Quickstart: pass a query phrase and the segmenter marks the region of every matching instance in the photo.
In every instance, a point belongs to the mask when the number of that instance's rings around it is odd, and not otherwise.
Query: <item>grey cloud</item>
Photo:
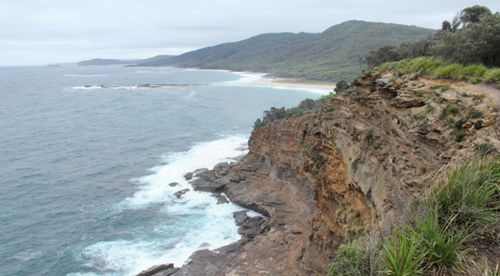
[[[240,40],[264,32],[302,31],[319,32],[335,24],[352,19],[398,23],[439,29],[442,20],[451,18],[457,12],[464,7],[476,4],[485,5],[496,11],[500,9],[500,2],[496,0],[473,1],[463,0],[433,0],[409,1],[327,0],[188,0],[177,1],[155,0],[92,0],[78,1],[56,0],[1,0],[0,5],[0,64],[41,64],[55,62],[75,61],[95,57],[146,57],[157,54],[177,54],[183,51],[224,42]]]

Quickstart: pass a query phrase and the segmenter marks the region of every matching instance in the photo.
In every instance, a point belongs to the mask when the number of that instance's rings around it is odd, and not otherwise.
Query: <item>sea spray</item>
[[[158,224],[128,240],[115,240],[98,242],[87,247],[83,250],[81,258],[85,260],[87,266],[104,274],[133,275],[153,265],[164,263],[173,263],[177,266],[181,266],[194,251],[202,249],[215,249],[236,241],[240,238],[233,220],[232,213],[243,208],[231,203],[227,204],[218,204],[215,198],[209,193],[193,191],[192,186],[182,177],[186,173],[201,168],[211,168],[217,163],[230,161],[246,152],[246,136],[228,136],[217,140],[197,144],[185,152],[169,154],[164,157],[165,164],[149,169],[153,173],[133,180],[139,185],[139,190],[132,196],[117,204],[114,212],[125,212],[133,210],[143,210],[152,209],[159,213],[160,217],[170,218],[163,223],[159,220]],[[173,193],[186,188],[191,190],[178,199]],[[179,183],[174,186],[168,185],[174,182]]]

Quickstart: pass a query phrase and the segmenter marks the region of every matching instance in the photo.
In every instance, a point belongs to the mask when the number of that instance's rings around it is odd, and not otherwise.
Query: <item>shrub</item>
[[[367,246],[363,245],[357,241],[352,241],[352,242],[341,245],[338,249],[335,257],[330,265],[329,269],[328,276],[361,276],[370,275],[370,251]]]
[[[468,111],[466,115],[467,118],[473,118],[473,119],[482,117],[483,116],[482,112],[478,111],[474,109],[472,109]]]
[[[498,218],[500,209],[500,159],[494,161],[473,160],[463,166],[452,171],[448,177],[448,183],[434,197],[432,204],[436,206],[441,223],[450,223],[457,229],[461,229],[469,231],[473,231],[479,224],[495,222]]]
[[[454,104],[448,103],[443,109],[440,116],[442,119],[446,119],[447,118],[451,115],[456,115],[459,111],[459,110],[456,104]]]
[[[491,69],[485,73],[484,79],[486,82],[495,83],[500,83],[500,68],[495,68],[497,69]]]
[[[347,90],[350,86],[350,84],[344,80],[342,80],[338,82],[337,81],[336,86],[334,90],[336,92],[341,92]]]
[[[384,244],[385,261],[387,269],[386,271],[387,275],[404,276],[423,275],[424,271],[423,264],[424,266],[424,259],[427,252],[423,252],[419,249],[420,237],[413,235],[409,230],[400,230],[388,241]]]
[[[474,64],[473,65],[469,65],[462,68],[461,67],[460,73],[463,75],[469,77],[467,78],[472,78],[481,79],[488,70],[487,66]]]
[[[437,213],[435,209],[431,209],[423,218],[417,219],[415,227],[411,235],[420,237],[419,245],[421,252],[426,252],[425,262],[426,262],[426,270],[436,270],[441,271],[445,270],[450,271],[458,271],[462,270],[464,260],[468,250],[464,243],[466,235],[462,232],[449,229],[448,225],[439,223],[437,217]]]
[[[435,107],[430,104],[427,104],[426,107],[426,113],[429,114],[434,112],[435,108]]]
[[[372,145],[374,141],[375,137],[374,138],[374,133],[373,129],[370,129],[366,132],[365,137],[365,141],[369,144],[367,145]]]
[[[435,77],[441,78],[455,80],[459,80],[463,78],[463,76],[461,73],[462,66],[458,64],[449,64],[449,65],[438,67],[432,71],[432,75],[437,76]]]
[[[483,124],[484,124],[483,120],[479,120],[475,122],[474,125],[474,129],[478,130],[482,128],[483,128]]]
[[[462,129],[461,129],[457,131],[455,137],[455,141],[457,142],[461,142],[465,138],[466,134],[464,130]]]
[[[453,125],[453,127],[457,129],[461,129],[463,125],[467,122],[467,118],[460,118],[460,119],[456,121]]]
[[[476,149],[477,151],[480,156],[486,156],[491,151],[495,149],[487,143],[483,143],[478,145],[477,144]]]

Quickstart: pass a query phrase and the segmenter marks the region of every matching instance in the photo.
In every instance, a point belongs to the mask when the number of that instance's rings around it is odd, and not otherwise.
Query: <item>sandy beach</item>
[[[290,78],[276,78],[270,77],[265,73],[246,72],[228,71],[229,72],[237,74],[241,77],[239,80],[226,82],[226,84],[238,85],[253,86],[261,86],[272,87],[280,89],[288,89],[305,90],[313,93],[322,95],[327,94],[333,91],[335,87],[335,83],[331,82],[309,81],[301,80]]]
[[[264,77],[260,79],[255,81],[255,84],[275,87],[290,88],[294,88],[301,89],[303,88],[308,89],[312,89],[325,90],[331,93],[335,87],[335,83],[315,81],[304,81],[295,79],[287,78],[276,78]]]

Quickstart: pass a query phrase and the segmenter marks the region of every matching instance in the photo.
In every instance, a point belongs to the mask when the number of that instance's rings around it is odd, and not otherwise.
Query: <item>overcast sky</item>
[[[332,25],[353,19],[414,25],[437,29],[443,20],[451,18],[464,7],[479,4],[487,6],[494,11],[500,10],[500,0],[469,1],[463,0],[408,0],[393,1],[379,0],[375,1],[359,0],[147,0],[0,0],[0,65],[43,64],[61,62],[71,62],[96,57],[121,58],[143,58],[161,54],[177,54],[190,50],[225,42],[240,40],[263,32],[320,32]]]

